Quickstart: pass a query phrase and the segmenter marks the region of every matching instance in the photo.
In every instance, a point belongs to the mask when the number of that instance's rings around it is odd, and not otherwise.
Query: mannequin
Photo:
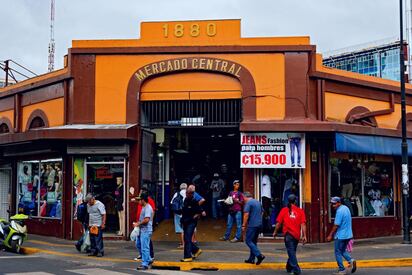
[[[124,188],[123,183],[123,178],[121,177],[117,177],[116,180],[116,185],[117,183],[115,194],[116,205],[116,209],[118,213],[119,225],[119,230],[116,235],[122,236],[124,233],[125,220],[124,209],[124,204],[123,193]]]

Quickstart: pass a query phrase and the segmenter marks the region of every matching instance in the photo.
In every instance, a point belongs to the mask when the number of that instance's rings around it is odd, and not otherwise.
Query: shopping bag
[[[136,241],[136,240],[139,236],[140,232],[140,228],[137,226],[136,225],[130,235],[131,242],[132,241]]]
[[[355,240],[351,239],[350,240],[348,243],[346,248],[347,252],[352,252],[353,250],[354,241]]]
[[[93,235],[98,235],[99,233],[99,227],[94,225],[90,227],[90,234]]]
[[[90,250],[91,244],[90,235],[89,230],[86,230],[83,237],[83,242],[81,246],[81,252],[86,252]]]

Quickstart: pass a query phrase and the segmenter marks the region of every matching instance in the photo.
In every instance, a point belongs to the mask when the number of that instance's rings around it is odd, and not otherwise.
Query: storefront
[[[76,220],[76,208],[89,191],[105,204],[108,214],[106,236],[126,239],[136,218],[136,195],[144,187],[157,202],[156,222],[160,227],[163,220],[170,218],[170,198],[182,182],[193,183],[206,200],[207,213],[212,213],[212,201],[218,191],[223,199],[236,178],[242,181],[241,190],[250,192],[262,202],[264,211],[264,237],[271,237],[279,210],[284,206],[288,195],[294,193],[307,215],[311,242],[323,242],[335,216],[329,204],[330,196],[340,196],[351,210],[356,238],[383,236],[401,233],[401,211],[399,187],[400,145],[399,141],[400,99],[398,83],[323,67],[321,57],[307,37],[241,38],[240,33],[240,20],[211,20],[213,21],[144,22],[141,26],[141,38],[126,40],[75,40],[68,52],[63,69],[0,89],[0,164],[0,196],[8,200],[7,206],[1,201],[0,214],[23,212],[31,216],[29,223],[30,232],[72,239],[78,237],[81,226]],[[225,182],[222,190],[212,190],[209,184],[215,173]],[[412,87],[407,85],[407,112],[412,113]],[[408,113],[408,124],[412,118]]]

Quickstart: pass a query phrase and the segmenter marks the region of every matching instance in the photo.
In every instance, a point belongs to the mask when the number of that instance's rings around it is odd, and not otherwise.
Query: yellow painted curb
[[[215,270],[265,270],[263,269],[282,270],[285,268],[285,263],[263,263],[259,266],[252,264],[241,263],[203,262],[177,262],[155,261],[152,268],[165,269],[178,269],[185,271],[196,269]],[[58,256],[100,261],[136,263],[136,261],[129,259],[102,257],[93,257],[91,258],[86,255],[66,253],[29,247],[24,247],[22,250],[24,254],[43,253]],[[387,259],[363,260],[357,260],[357,266],[360,268],[393,267],[412,267],[412,258],[389,258]],[[299,264],[302,269],[333,269],[337,268],[336,262],[300,262]]]
[[[196,269],[223,270],[251,270],[264,269],[283,270],[285,267],[285,263],[263,263],[259,266],[251,264],[239,263],[228,263],[206,262],[191,262],[187,263],[181,262],[162,262],[156,261],[153,265],[154,268],[165,269],[169,268],[178,269],[185,271]],[[389,267],[407,267],[412,266],[412,258],[397,258],[395,259],[364,260],[357,261],[357,267],[362,268]],[[300,262],[299,264],[302,269],[333,269],[337,268],[337,262]]]

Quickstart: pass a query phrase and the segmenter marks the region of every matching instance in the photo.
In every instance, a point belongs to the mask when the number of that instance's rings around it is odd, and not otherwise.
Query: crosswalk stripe
[[[39,258],[38,256],[30,255],[23,255],[25,256],[21,255],[23,256],[0,256],[0,260],[3,259],[14,259],[29,258]]]
[[[5,273],[5,275],[26,275],[24,274],[29,275],[54,275],[54,273],[40,272],[23,272],[21,273]]]
[[[117,272],[115,271],[111,271],[99,268],[87,268],[89,269],[84,269],[66,270],[69,272],[78,274],[82,274],[87,275],[87,274],[94,275],[102,275],[100,274],[109,275],[124,275],[128,273]]]

